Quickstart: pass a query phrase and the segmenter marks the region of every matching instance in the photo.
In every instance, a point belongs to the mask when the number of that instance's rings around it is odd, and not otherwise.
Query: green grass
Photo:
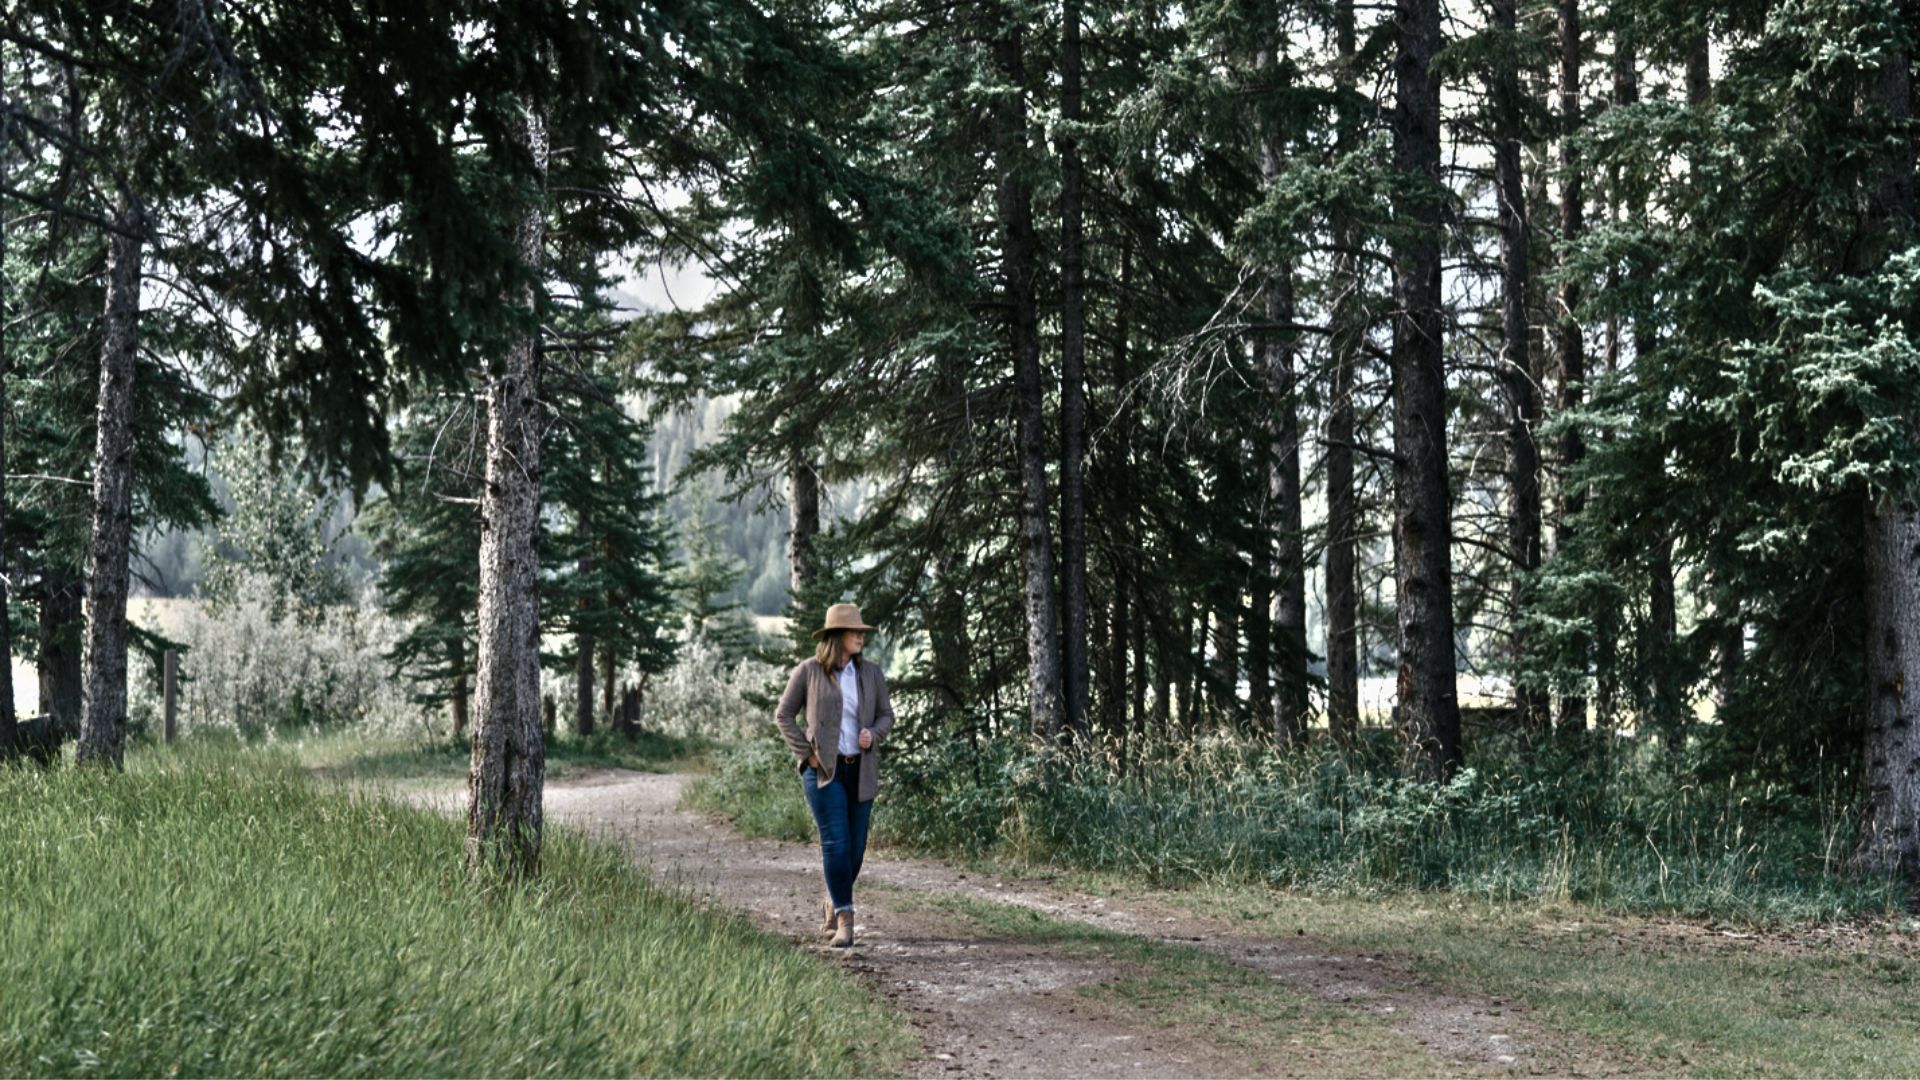
[[[464,777],[469,767],[471,748],[467,739],[430,739],[384,736],[367,736],[347,728],[292,739],[290,745],[301,761],[327,778],[354,780],[442,779]],[[659,773],[697,766],[710,748],[708,742],[642,731],[631,737],[603,729],[584,739],[565,733],[550,738],[546,747],[547,776],[558,779],[592,767],[611,767]]]
[[[1230,1046],[1249,1059],[1287,1060],[1289,1072],[1305,1074],[1395,1076],[1432,1075],[1439,1063],[1413,1038],[1389,1027],[1375,1017],[1315,999],[1205,950],[1160,942],[1054,917],[1029,909],[955,895],[927,898],[921,905],[961,919],[995,939],[1042,946],[1062,955],[1095,958],[1120,972],[1114,977],[1076,988],[1079,996],[1113,1007],[1129,1021],[1150,1030],[1204,1030],[1213,1045]]]
[[[1174,891],[1146,890],[1153,899],[1232,922],[1252,936],[1288,936],[1304,931],[1319,940],[1360,953],[1398,955],[1444,984],[1529,1004],[1536,1025],[1628,1051],[1656,1072],[1692,1075],[1841,1076],[1920,1076],[1920,1032],[1914,1024],[1920,993],[1920,927],[1911,920],[1832,930],[1758,934],[1686,922],[1615,916],[1578,904],[1498,904],[1448,896],[1328,897],[1242,886],[1205,886]],[[1110,875],[1076,876],[1069,884],[1108,895],[1142,892],[1139,882]]]
[[[550,828],[538,883],[489,891],[470,886],[460,867],[461,826],[434,814],[315,783],[285,750],[189,744],[135,752],[122,776],[74,769],[0,769],[0,1070],[3,1074],[126,1075],[377,1075],[846,1074],[895,1070],[913,1043],[904,1023],[831,966],[745,924],[653,889],[617,850]]]

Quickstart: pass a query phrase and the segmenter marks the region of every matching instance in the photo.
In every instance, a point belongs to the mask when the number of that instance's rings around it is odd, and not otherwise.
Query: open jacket
[[[832,783],[838,762],[838,742],[843,701],[837,678],[815,659],[810,657],[796,665],[775,710],[774,721],[787,745],[803,766],[816,753],[820,762],[816,782],[823,788]],[[872,733],[872,745],[862,752],[856,799],[863,802],[873,800],[877,791],[877,752],[894,721],[884,674],[877,665],[854,656],[849,662],[854,663],[859,689],[857,712],[857,729]],[[804,706],[803,724],[795,721]]]

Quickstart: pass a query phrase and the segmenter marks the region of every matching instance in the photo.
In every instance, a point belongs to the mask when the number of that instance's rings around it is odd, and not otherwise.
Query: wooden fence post
[[[177,731],[178,699],[178,654],[176,650],[169,649],[164,652],[163,669],[163,740],[170,745],[175,739]]]

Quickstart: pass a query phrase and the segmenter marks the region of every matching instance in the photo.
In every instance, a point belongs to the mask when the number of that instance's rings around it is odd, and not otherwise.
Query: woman
[[[803,789],[818,828],[827,896],[825,903],[826,925],[835,947],[847,947],[853,944],[854,912],[852,889],[863,859],[871,807],[878,788],[876,749],[891,729],[893,717],[885,678],[877,666],[860,658],[866,633],[874,628],[863,624],[856,604],[838,603],[829,607],[824,625],[811,633],[818,643],[815,656],[796,665],[775,711],[775,724],[797,759]],[[796,724],[796,716],[804,705],[804,728]]]

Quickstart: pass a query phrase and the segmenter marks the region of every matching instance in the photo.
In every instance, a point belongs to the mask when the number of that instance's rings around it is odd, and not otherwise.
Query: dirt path
[[[1069,949],[1008,939],[938,909],[939,898],[956,896],[1020,907],[1173,946],[1206,950],[1378,1029],[1403,1046],[1417,1046],[1434,1074],[1619,1074],[1629,1069],[1534,1022],[1524,1005],[1440,988],[1391,956],[1342,952],[1310,937],[1250,938],[1228,926],[1159,903],[1078,895],[1035,882],[979,879],[941,863],[870,851],[861,875],[859,943],[851,950],[829,949],[821,928],[821,874],[816,847],[743,838],[724,826],[677,807],[686,776],[598,768],[547,784],[545,808],[549,819],[623,844],[662,881],[712,903],[746,912],[758,925],[840,960],[913,1020],[928,1054],[911,1067],[917,1076],[1237,1076],[1350,1075],[1404,1068],[1407,1058],[1357,1053],[1342,1040],[1288,1038],[1286,1030],[1234,1030],[1236,1020],[1223,1010],[1218,1021],[1170,1023],[1106,996],[1076,991],[1140,973],[1137,965],[1090,949]],[[460,793],[440,788],[406,792],[411,800],[456,810]]]

